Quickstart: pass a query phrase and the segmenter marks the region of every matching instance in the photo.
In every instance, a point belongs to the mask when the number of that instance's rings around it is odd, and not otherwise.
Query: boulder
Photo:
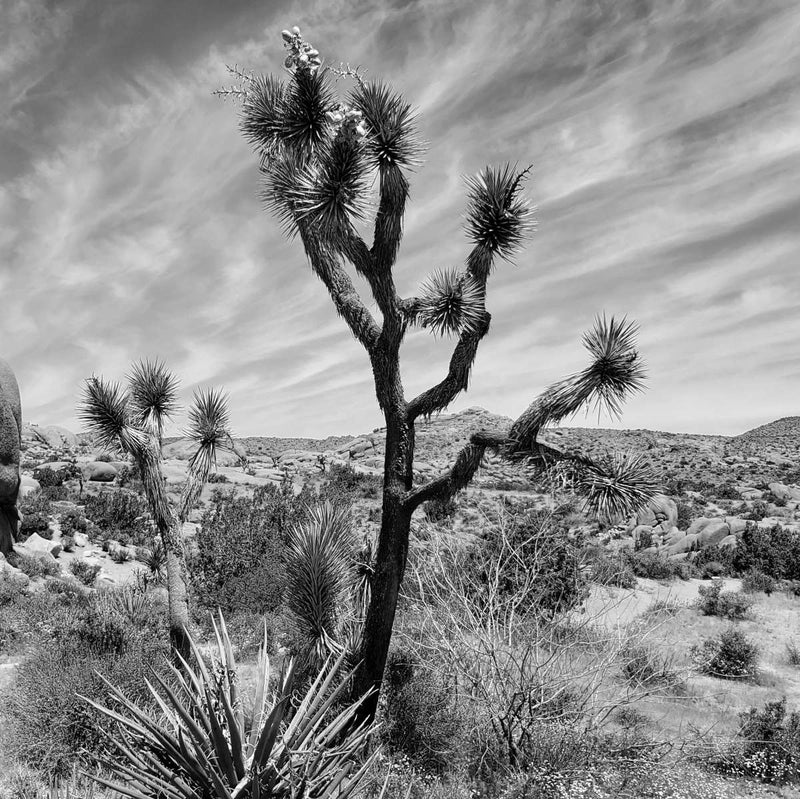
[[[800,487],[794,486],[788,486],[780,482],[774,482],[769,484],[769,489],[778,499],[791,500],[800,500]]]
[[[21,553],[34,555],[43,554],[47,554],[56,557],[60,554],[62,547],[60,543],[56,541],[48,540],[38,535],[38,533],[34,533],[27,538],[25,542],[16,545],[16,550]]]
[[[729,527],[731,535],[739,535],[744,531],[748,523],[746,520],[736,517],[726,517],[725,520]]]
[[[677,506],[674,500],[660,493],[644,508],[639,511],[632,523],[630,527],[645,525],[653,527],[663,522],[668,522],[668,529],[677,524],[678,514]]]
[[[370,439],[359,439],[351,443],[349,451],[351,457],[356,458],[373,449],[374,449],[374,442]]]
[[[113,482],[118,475],[117,469],[110,463],[99,461],[95,461],[86,464],[82,466],[82,472],[85,480],[95,482]]]
[[[78,532],[73,534],[73,538],[76,546],[81,547],[88,546],[89,542],[89,538],[87,534]]]
[[[54,425],[41,426],[31,425],[30,430],[33,437],[47,446],[53,449],[75,448],[78,444],[78,438],[74,433],[62,427]]]
[[[682,532],[676,527],[673,527],[668,534],[664,535],[663,543],[668,546],[683,538],[686,534]]]
[[[20,486],[19,493],[20,497],[24,497],[33,492],[40,490],[41,486],[35,479],[28,475],[22,474],[20,481]]]
[[[697,534],[687,534],[670,545],[667,549],[669,554],[687,553],[691,551],[698,539]]]
[[[713,519],[699,532],[697,541],[701,547],[712,546],[717,544],[732,533],[724,519]]]

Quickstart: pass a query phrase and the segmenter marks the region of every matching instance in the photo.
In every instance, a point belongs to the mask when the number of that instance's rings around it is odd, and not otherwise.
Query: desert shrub
[[[35,533],[46,539],[52,538],[52,532],[49,526],[49,518],[44,512],[38,511],[23,516],[19,529],[20,540],[24,540]]]
[[[76,559],[71,562],[69,567],[72,574],[83,584],[90,587],[94,585],[101,568],[99,564],[93,564],[83,560]]]
[[[743,574],[753,569],[757,570],[778,580],[800,579],[800,532],[785,528],[778,524],[768,528],[761,528],[754,524],[748,524],[742,534],[733,555],[733,566],[737,573]]]
[[[721,547],[717,545],[705,546],[697,552],[692,563],[692,568],[695,574],[707,579],[711,577],[733,574],[735,570],[733,565],[734,555],[734,549],[730,547]]]
[[[208,475],[207,482],[211,484],[222,484],[230,482],[228,476],[224,474],[215,472]]]
[[[304,518],[306,505],[314,500],[307,490],[296,497],[289,483],[279,488],[270,485],[257,488],[251,498],[224,495],[216,497],[203,517],[196,541],[198,549],[191,559],[189,571],[193,589],[201,614],[219,607],[229,619],[239,610],[259,614],[273,611],[281,604],[285,583],[284,550],[289,529]]]
[[[151,668],[163,673],[168,651],[167,636],[133,635],[126,641],[124,632],[107,620],[97,629],[91,628],[99,622],[97,616],[80,618],[62,634],[38,647],[17,669],[14,681],[2,707],[2,724],[8,732],[9,753],[19,761],[48,774],[67,774],[75,764],[86,765],[86,752],[97,752],[103,749],[103,741],[96,729],[96,713],[80,696],[103,697],[107,692],[98,672],[120,686],[127,695],[139,699],[148,709],[156,710],[152,702],[148,704],[145,677],[151,677]]]
[[[767,595],[771,595],[775,589],[776,583],[774,578],[755,569],[751,569],[742,577],[742,591],[749,593],[763,593]]]
[[[793,666],[800,666],[800,646],[793,640],[787,642],[786,646],[787,656],[787,662]]]
[[[757,645],[749,640],[744,633],[732,626],[715,638],[706,640],[701,645],[692,647],[691,653],[698,668],[702,672],[711,676],[723,679],[746,679],[753,678],[757,672],[759,653]]]
[[[694,518],[694,510],[691,503],[680,501],[676,501],[677,515],[676,525],[679,530],[685,530],[689,528]]]
[[[26,581],[10,571],[0,569],[0,608],[12,604],[25,595]]]
[[[712,489],[712,493],[718,499],[737,500],[741,498],[739,492],[734,484],[726,482]]]
[[[360,472],[348,464],[342,464],[332,463],[327,473],[322,492],[324,496],[335,504],[339,501],[351,501],[358,498],[369,499],[378,499],[381,495],[383,484],[382,478],[377,475]]]
[[[465,566],[474,576],[474,600],[480,603],[486,601],[486,591],[498,592],[502,595],[521,593],[526,599],[525,611],[533,610],[545,616],[554,616],[578,606],[589,596],[589,573],[584,567],[584,544],[582,536],[569,534],[565,520],[573,511],[569,507],[548,511],[522,506],[485,525],[478,540],[469,550]],[[501,569],[500,575],[489,574],[488,567],[493,564]]]
[[[29,493],[24,497],[20,499],[18,505],[20,513],[24,516],[36,513],[42,513],[47,516],[52,512],[51,503],[40,489]]]
[[[423,508],[424,513],[427,520],[432,523],[440,523],[453,518],[457,509],[457,503],[454,497],[449,497],[446,499],[438,499],[430,500],[424,503]]]
[[[636,588],[637,584],[636,576],[630,564],[629,560],[621,556],[610,556],[603,553],[594,558],[591,564],[592,581],[600,585],[606,585],[629,589]]]
[[[71,496],[70,490],[63,484],[62,485],[46,486],[41,488],[42,497],[47,500],[52,502],[69,500]]]
[[[722,591],[723,585],[721,581],[710,585],[702,585],[698,587],[699,596],[698,607],[703,614],[709,616],[716,616],[733,620],[738,620],[746,617],[750,611],[754,601],[750,596],[741,592],[730,592]]]
[[[655,580],[668,580],[677,577],[685,580],[688,576],[688,564],[672,561],[667,557],[658,553],[640,552],[628,554],[630,567],[635,576]]]
[[[673,665],[673,659],[662,655],[651,647],[640,645],[629,645],[621,651],[621,672],[624,679],[633,685],[652,689],[658,687],[673,688],[680,684],[681,680]]]
[[[59,514],[59,521],[62,534],[74,535],[75,533],[87,534],[89,524],[83,512],[76,508],[70,508]]]
[[[34,469],[33,477],[40,485],[43,489],[49,487],[62,485],[65,477],[63,470],[56,470],[46,466]]]
[[[382,723],[382,739],[393,753],[406,755],[416,767],[428,772],[441,773],[449,767],[460,747],[464,720],[457,708],[451,688],[437,674],[422,668],[411,653],[393,649],[387,663],[385,681],[385,699]]]
[[[154,529],[146,499],[133,492],[123,489],[117,489],[108,491],[101,491],[97,494],[87,496],[85,502],[85,515],[97,527],[100,540],[116,540],[126,545],[148,545],[153,541]]]
[[[767,502],[760,500],[756,500],[748,513],[743,517],[748,520],[755,522],[760,522],[769,515],[769,510]]]
[[[60,573],[61,568],[57,561],[51,556],[44,554],[37,554],[31,555],[23,554],[18,556],[16,566],[25,574],[32,579],[38,577],[55,576]]]
[[[786,708],[786,697],[778,701],[766,703],[763,709],[752,708],[748,711],[741,714],[738,736],[743,742],[741,755],[737,758],[739,769],[747,775],[767,783],[780,785],[800,780],[800,713],[795,712],[788,714]]]
[[[111,558],[115,563],[120,564],[126,563],[132,559],[130,551],[125,547],[116,547],[109,552]]]
[[[726,573],[725,565],[721,561],[712,560],[703,564],[700,570],[701,577],[704,579],[709,579],[719,577]]]

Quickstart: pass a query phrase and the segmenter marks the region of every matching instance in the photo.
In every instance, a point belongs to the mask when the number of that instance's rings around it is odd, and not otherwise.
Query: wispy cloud
[[[0,354],[13,363],[20,377],[27,419],[77,426],[74,407],[82,379],[96,372],[121,377],[133,359],[158,355],[182,377],[187,397],[198,384],[224,384],[230,393],[237,432],[312,435],[360,431],[380,425],[367,359],[342,325],[296,242],[287,242],[260,206],[256,163],[236,128],[236,108],[209,95],[228,80],[225,63],[277,72],[281,62],[279,29],[297,22],[330,62],[348,61],[394,82],[419,109],[421,134],[430,142],[426,163],[415,176],[397,280],[402,291],[410,294],[433,268],[461,262],[468,248],[460,226],[464,192],[461,175],[504,160],[535,164],[529,191],[538,208],[539,230],[515,266],[500,266],[489,288],[493,327],[479,354],[470,391],[454,406],[481,405],[514,416],[547,384],[582,365],[579,336],[598,312],[627,314],[641,322],[641,346],[650,368],[649,391],[629,404],[623,426],[735,433],[774,417],[797,413],[800,325],[800,86],[800,8],[793,2],[568,2],[483,4],[476,2],[310,2],[299,19],[285,9],[254,2],[169,4],[64,2],[49,10],[38,0],[14,0],[3,10],[0,85],[8,109],[0,126]],[[445,373],[449,347],[423,333],[410,336],[403,350],[409,395]]]

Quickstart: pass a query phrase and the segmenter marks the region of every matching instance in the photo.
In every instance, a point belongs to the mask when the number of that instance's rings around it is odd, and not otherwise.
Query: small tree
[[[380,686],[389,646],[401,580],[405,568],[411,516],[423,502],[451,497],[470,483],[488,448],[540,468],[556,465],[578,490],[587,495],[589,507],[603,517],[626,516],[648,501],[654,492],[649,475],[638,458],[622,456],[598,464],[578,454],[561,452],[538,441],[539,430],[594,402],[618,413],[625,397],[643,386],[643,368],[635,346],[635,324],[601,318],[583,340],[593,360],[582,372],[552,385],[507,430],[475,431],[448,471],[427,483],[416,484],[413,473],[415,421],[442,411],[466,388],[479,345],[488,331],[491,317],[485,306],[487,282],[497,261],[512,258],[532,228],[531,210],[521,191],[530,169],[488,168],[467,181],[466,231],[472,246],[463,268],[434,273],[416,297],[400,298],[392,275],[400,243],[409,188],[408,173],[422,154],[411,107],[399,93],[380,81],[366,81],[357,71],[324,69],[319,53],[294,29],[281,32],[287,48],[286,79],[231,70],[239,84],[218,94],[241,101],[241,130],[259,155],[266,204],[289,237],[299,237],[313,270],[326,286],[336,309],[369,356],[378,402],[386,421],[386,447],[381,520],[371,592],[354,689],[357,696]],[[407,330],[422,327],[437,335],[453,335],[457,339],[445,377],[415,398],[407,399],[401,378],[399,351]],[[363,301],[344,267],[347,260],[366,281],[383,319],[378,323]],[[355,224],[367,221],[371,187],[376,175],[378,196],[372,245],[365,243]],[[353,78],[350,95],[340,99],[334,93],[331,74]],[[362,712],[374,713],[378,697],[375,690]]]
[[[177,514],[169,503],[162,471],[162,443],[164,424],[177,410],[177,380],[161,362],[142,361],[134,365],[128,378],[128,388],[94,377],[87,379],[79,412],[86,429],[94,434],[98,444],[110,449],[119,449],[133,457],[139,468],[145,493],[164,552],[169,602],[170,636],[173,647],[186,659],[191,655],[188,638],[189,610],[181,527],[207,479],[219,448],[232,449],[227,401],[221,393],[213,390],[196,392],[189,414],[189,427],[184,434],[197,444],[197,449],[189,464],[189,475]]]

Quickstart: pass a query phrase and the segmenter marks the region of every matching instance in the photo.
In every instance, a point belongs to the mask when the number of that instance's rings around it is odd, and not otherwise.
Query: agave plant
[[[106,680],[115,705],[111,708],[84,697],[111,725],[99,724],[110,754],[96,756],[98,763],[115,778],[91,775],[101,785],[131,799],[266,799],[270,797],[348,797],[359,786],[379,750],[363,756],[375,727],[352,724],[361,701],[341,707],[349,676],[342,668],[343,658],[328,659],[294,709],[293,702],[293,665],[290,661],[277,683],[277,688],[272,688],[266,636],[259,654],[255,688],[248,702],[240,694],[237,666],[222,613],[214,623],[216,659],[208,663],[193,637],[189,637],[196,665],[183,661],[179,668],[171,667],[172,685],[156,675],[147,685],[162,712],[160,718],[153,717]]]

